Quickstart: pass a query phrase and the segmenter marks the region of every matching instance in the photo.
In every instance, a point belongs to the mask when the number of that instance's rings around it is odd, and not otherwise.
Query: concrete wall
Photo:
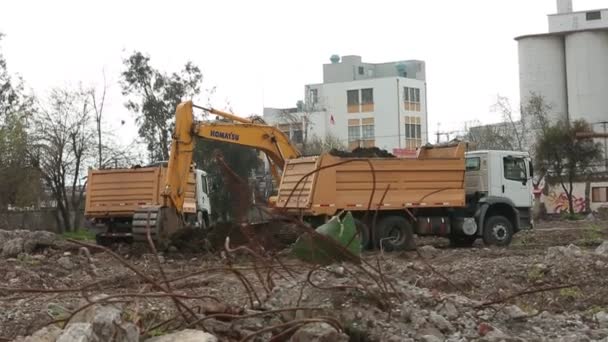
[[[591,123],[608,120],[608,32],[587,32],[570,33],[565,37],[566,49],[567,82],[569,115],[571,120],[584,119]],[[608,11],[605,16],[608,17]]]
[[[62,231],[56,223],[54,210],[33,210],[31,211],[4,211],[0,212],[0,229],[7,230],[25,229],[28,230],[44,230],[58,233]],[[81,221],[84,228],[84,213],[81,212],[76,213],[82,217]],[[72,212],[72,218],[75,213],[76,212]]]
[[[558,32],[600,28],[608,27],[608,9],[602,9],[600,10],[594,10],[577,12],[553,14],[548,16],[549,33]],[[595,20],[587,20],[586,13],[591,12],[595,12],[600,11],[601,15],[601,19]]]
[[[541,200],[544,204],[548,214],[559,214],[563,212],[567,212],[569,207],[567,197],[560,184],[557,184],[549,187],[548,193],[541,196]],[[576,182],[573,187],[573,199],[575,212],[583,212],[585,207],[585,182]],[[608,207],[608,203],[597,203],[591,202],[590,205],[592,211],[598,211],[599,208],[604,208]],[[592,182],[590,187],[599,186],[608,186],[608,182]]]
[[[546,102],[551,106],[551,119],[556,120],[566,118],[567,108],[566,65],[564,43],[563,37],[559,36],[532,36],[519,39],[518,49],[519,55],[520,97],[522,105],[524,106],[531,93],[535,93],[544,97]]]

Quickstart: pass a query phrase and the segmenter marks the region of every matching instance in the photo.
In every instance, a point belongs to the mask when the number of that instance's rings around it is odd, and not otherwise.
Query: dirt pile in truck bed
[[[329,153],[334,156],[346,158],[395,158],[395,156],[389,152],[385,150],[381,149],[377,147],[366,148],[358,147],[351,152],[338,150],[333,148]]]

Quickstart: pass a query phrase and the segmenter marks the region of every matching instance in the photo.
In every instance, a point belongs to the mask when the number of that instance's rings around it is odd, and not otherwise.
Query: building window
[[[359,99],[359,90],[348,90],[347,93],[347,112],[350,113],[356,113],[360,112]]]
[[[365,118],[363,119],[348,119],[348,147],[350,151],[358,147],[375,147],[375,129],[374,118]]]
[[[421,126],[421,118],[417,116],[405,116],[404,120],[405,122],[405,149],[416,149],[422,145]]]
[[[373,88],[368,88],[364,89],[361,89],[361,99],[362,105],[361,112],[370,112],[374,111],[374,109]]]
[[[605,187],[592,187],[592,202],[595,203],[604,203],[608,202],[608,187],[604,186]]]
[[[601,12],[599,11],[593,11],[591,12],[586,12],[586,19],[587,21],[594,20],[600,20],[601,18]]]
[[[295,123],[287,124],[280,124],[277,126],[281,132],[282,131],[293,143],[299,144],[303,143],[303,128],[302,130],[303,125],[300,121]]]
[[[359,75],[364,75],[364,67],[360,66],[359,65],[358,70]]]
[[[318,90],[316,89],[310,89],[310,93],[309,94],[310,98],[310,102],[313,106],[314,105],[318,103]]]
[[[404,100],[405,110],[410,111],[414,111],[419,112],[421,111],[420,100],[420,89],[418,88],[408,87],[404,87]]]
[[[374,147],[375,145],[375,129],[374,118],[364,118],[361,123],[362,139],[363,147]]]

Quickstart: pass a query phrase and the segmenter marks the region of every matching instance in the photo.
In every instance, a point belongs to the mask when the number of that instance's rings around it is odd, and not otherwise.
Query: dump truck
[[[96,234],[98,244],[107,244],[117,241],[147,241],[148,229],[153,240],[166,240],[175,229],[160,220],[159,209],[166,206],[165,199],[163,195],[167,170],[167,163],[159,163],[143,167],[89,170],[86,194],[85,217]],[[209,184],[207,175],[204,171],[191,167],[187,175],[184,197],[182,222],[171,222],[176,226],[182,226],[186,225],[203,229],[209,225],[211,209],[208,193]]]
[[[353,212],[362,242],[362,247],[395,250],[414,248],[414,233],[421,236],[430,235],[448,237],[454,246],[470,246],[480,237],[488,245],[507,246],[515,233],[532,225],[530,210],[532,203],[532,166],[528,153],[509,151],[478,151],[465,153],[466,145],[463,141],[442,146],[426,146],[419,149],[416,158],[363,158],[341,157],[327,153],[314,157],[304,157],[287,160],[279,187],[276,206],[288,213],[302,217],[315,226],[344,211]]]

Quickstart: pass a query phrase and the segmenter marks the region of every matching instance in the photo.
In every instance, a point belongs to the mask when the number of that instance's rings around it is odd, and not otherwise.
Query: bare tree
[[[106,94],[108,87],[107,85],[105,71],[103,71],[103,87],[100,95],[98,100],[97,92],[95,88],[90,89],[90,95],[95,116],[97,135],[98,161],[98,168],[102,169],[103,165],[103,159],[102,150],[103,146],[102,141],[102,119],[105,101]]]
[[[307,150],[302,151],[303,155],[308,156],[319,155],[325,152],[327,152],[333,149],[340,150],[346,150],[347,148],[346,144],[336,136],[330,133],[323,138],[318,137],[316,135],[312,137],[307,145]]]
[[[66,231],[72,231],[81,227],[80,215],[72,214],[82,208],[86,183],[84,179],[87,166],[93,161],[94,131],[91,127],[91,99],[88,92],[81,90],[53,89],[46,104],[40,106],[41,109],[35,120],[35,157],[46,186],[50,189],[51,194],[56,203],[56,216],[57,226]]]

